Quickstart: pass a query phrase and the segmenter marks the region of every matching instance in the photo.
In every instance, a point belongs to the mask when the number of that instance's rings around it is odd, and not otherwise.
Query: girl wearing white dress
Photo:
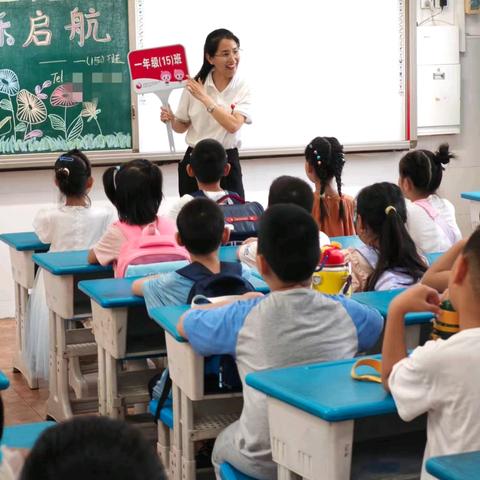
[[[88,194],[92,186],[91,165],[85,154],[75,149],[60,156],[54,164],[55,178],[54,182],[61,194],[61,200],[57,207],[41,209],[35,217],[33,224],[36,233],[42,242],[50,244],[50,252],[88,249],[94,245],[102,235],[107,227],[115,218],[113,211],[105,207],[92,207]],[[41,378],[48,379],[49,351],[49,341],[48,312],[42,270],[38,270],[27,310],[27,328],[25,342],[27,361],[32,373]]]
[[[449,151],[449,144],[441,144],[436,153],[426,150],[415,150],[408,153],[399,161],[399,185],[406,199],[407,213],[407,228],[420,254],[444,252],[461,239],[461,234],[455,218],[455,209],[451,202],[437,194],[437,190],[440,186],[443,177],[444,165],[448,163],[453,156]]]

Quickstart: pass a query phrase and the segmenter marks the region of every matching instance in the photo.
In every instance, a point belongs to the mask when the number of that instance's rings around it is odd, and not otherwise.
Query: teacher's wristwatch
[[[208,113],[212,113],[215,109],[217,106],[217,104],[213,103],[211,105],[207,107],[207,111]]]

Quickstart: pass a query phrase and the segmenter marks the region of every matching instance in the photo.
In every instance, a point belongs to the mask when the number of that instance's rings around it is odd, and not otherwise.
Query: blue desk
[[[378,310],[385,319],[386,319],[390,302],[400,293],[405,289],[395,289],[397,290],[362,292],[353,294],[351,298],[361,303],[367,305]],[[433,314],[429,312],[413,312],[407,314],[405,317],[405,337],[407,349],[413,349],[418,346],[420,341],[421,326],[432,322]]]
[[[196,478],[194,444],[195,440],[216,438],[223,429],[238,419],[242,409],[243,401],[241,393],[213,394],[205,394],[204,373],[204,358],[193,351],[187,340],[178,334],[177,327],[178,321],[181,315],[191,307],[187,305],[168,307],[158,307],[151,310],[151,316],[165,331],[170,376],[172,381],[173,430],[172,428],[170,451],[177,460],[169,463],[177,467],[171,474],[173,478],[183,478],[187,480],[192,480]],[[164,438],[165,434],[161,432],[159,427],[158,438]]]
[[[475,191],[471,192],[465,192],[461,193],[461,198],[468,200],[470,205],[470,213],[472,229],[475,229],[479,225],[480,221],[480,191]]]
[[[331,362],[291,367],[248,374],[245,381],[248,385],[266,394],[268,398],[268,410],[273,459],[278,464],[279,472],[286,476],[280,478],[289,478],[290,472],[294,472],[309,480],[350,480],[350,474],[354,421],[361,418],[397,412],[392,396],[386,393],[381,384],[355,381],[351,378],[350,373],[354,359]]]
[[[426,471],[440,480],[478,480],[480,477],[480,451],[471,452],[430,458],[426,463]]]
[[[47,421],[49,422],[42,422],[16,425],[7,427],[4,430],[1,444],[11,448],[18,448],[31,449],[39,436],[47,429],[55,425],[55,422]]]
[[[4,390],[8,388],[10,384],[8,377],[1,371],[0,372],[0,390]]]
[[[0,235],[0,241],[3,241],[9,248],[13,281],[14,281],[15,303],[16,335],[16,342],[13,363],[13,369],[22,373],[26,380],[29,387],[33,389],[38,387],[38,379],[34,377],[24,360],[23,348],[25,331],[28,327],[25,323],[27,306],[29,295],[29,291],[33,286],[35,275],[35,266],[32,260],[32,256],[33,252],[47,251],[50,245],[42,243],[34,232],[19,232],[17,233],[8,233]]]
[[[113,276],[113,268],[87,264],[88,250],[74,251],[43,253],[35,253],[31,258],[43,269],[47,304],[50,311],[50,350],[49,395],[47,403],[47,415],[55,420],[60,421],[70,418],[74,413],[98,412],[98,403],[95,378],[84,374],[81,365],[81,357],[91,356],[97,354],[97,348],[91,328],[78,328],[78,322],[91,317],[90,299],[78,289],[77,284],[81,279],[99,279]],[[76,396],[70,396],[70,386],[74,391]]]
[[[337,242],[341,244],[341,247],[345,249],[350,247],[354,248],[358,248],[362,246],[364,246],[364,244],[357,235],[353,235],[349,236],[344,236],[330,237],[331,242]]]

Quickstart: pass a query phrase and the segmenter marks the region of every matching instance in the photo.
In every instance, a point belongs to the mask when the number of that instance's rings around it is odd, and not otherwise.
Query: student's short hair
[[[105,193],[117,210],[119,219],[124,222],[131,225],[145,225],[155,220],[163,197],[162,188],[163,179],[161,171],[159,167],[148,160],[144,159],[136,159],[116,167],[110,167],[103,173],[103,182]]]
[[[320,251],[318,227],[311,215],[304,209],[296,205],[288,204],[277,204],[268,208],[264,214],[260,223],[257,252],[263,255],[267,263],[279,279],[284,282],[302,282],[308,280],[318,264]]]
[[[284,175],[277,178],[273,181],[269,189],[268,204],[270,206],[281,203],[290,204],[294,204],[299,206],[310,212],[312,211],[314,198],[312,188],[303,180],[297,177]]]
[[[203,183],[209,183],[218,182],[224,175],[224,171],[227,160],[227,155],[225,150],[221,143],[213,139],[204,139],[197,143],[195,147],[193,148],[190,159],[190,163],[196,179]]]
[[[21,475],[21,480],[56,480],[60,479],[77,480],[93,479],[98,480],[165,480],[163,469],[153,448],[144,437],[141,431],[122,421],[110,419],[106,417],[80,416],[58,424],[46,430],[38,439],[26,460]]]
[[[480,227],[477,227],[468,240],[463,250],[463,254],[466,258],[468,263],[469,269],[469,273],[472,280],[472,287],[476,293],[480,294]]]
[[[199,255],[210,253],[218,249],[221,243],[225,224],[224,216],[219,206],[213,201],[207,198],[195,198],[182,207],[178,215],[176,221],[179,234],[188,252]]]

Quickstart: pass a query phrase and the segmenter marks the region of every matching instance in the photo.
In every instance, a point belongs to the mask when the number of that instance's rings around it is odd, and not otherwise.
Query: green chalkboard
[[[112,150],[132,148],[131,94],[127,58],[129,43],[128,0],[90,0],[0,0],[0,154],[65,151],[71,148],[86,150]]]

